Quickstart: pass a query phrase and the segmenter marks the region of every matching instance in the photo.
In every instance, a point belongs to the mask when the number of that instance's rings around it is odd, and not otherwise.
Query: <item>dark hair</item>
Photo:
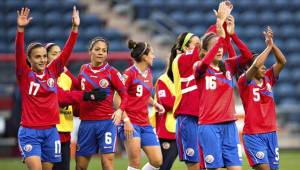
[[[177,45],[177,50],[181,51],[182,53],[183,51],[183,45],[186,47],[188,47],[191,41],[191,38],[195,36],[196,35],[192,35],[189,40],[188,40],[186,44],[184,44],[185,39],[188,34],[192,34],[189,32],[183,32],[185,33],[181,33],[177,38],[177,43],[176,41]]]
[[[51,49],[51,48],[55,46],[60,46],[58,44],[54,43],[47,43],[45,46],[45,47],[47,51],[47,54]]]
[[[109,44],[107,40],[102,37],[96,37],[90,41],[89,48],[88,48],[90,52],[93,48],[94,46],[97,42],[102,42],[106,44],[107,48],[108,51],[109,49]]]
[[[206,50],[204,51],[208,51],[208,47],[209,43],[211,40],[212,39],[216,37],[218,37],[215,33],[211,32],[206,34],[201,38],[202,40],[202,49],[204,49],[200,51]],[[220,61],[218,65],[218,66],[223,73],[225,76],[226,74],[226,70],[227,72],[225,65],[223,61]],[[200,55],[202,59],[204,56],[205,58],[205,55],[202,51]]]
[[[128,43],[128,48],[131,49],[131,57],[137,62],[141,62],[142,60],[142,56],[144,55],[148,55],[150,51],[150,45],[145,42],[138,42],[138,43],[132,40],[129,40]]]
[[[172,46],[171,53],[169,59],[168,67],[167,69],[167,73],[168,77],[172,80],[173,83],[174,80],[172,68],[172,65],[174,60],[177,55],[177,44],[175,44]]]
[[[38,42],[33,42],[35,43],[30,43],[27,48],[27,56],[30,57],[31,57],[31,54],[32,50],[36,49],[37,48],[44,47],[45,49],[44,45]]]

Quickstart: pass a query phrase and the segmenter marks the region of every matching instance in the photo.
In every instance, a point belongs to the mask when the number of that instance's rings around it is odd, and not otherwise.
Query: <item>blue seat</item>
[[[8,46],[7,48],[6,43],[4,42],[0,42],[0,53],[7,53],[8,52],[8,48],[7,50]]]
[[[285,49],[289,52],[297,52],[299,48],[300,41],[297,39],[288,39],[285,43]]]
[[[291,76],[294,83],[298,83],[300,80],[300,69],[299,68],[295,68],[294,70],[293,68],[292,75]],[[299,64],[298,65],[299,67]]]
[[[11,12],[6,15],[5,20],[5,26],[7,27],[16,26],[17,13],[14,11],[15,12]]]
[[[294,15],[287,11],[283,11],[285,12],[281,12],[277,14],[276,21],[280,24],[289,24],[294,22]]]
[[[240,13],[240,17],[243,19],[239,21],[240,23],[240,24],[244,25],[251,24],[255,25],[257,21],[257,17],[256,13],[255,13],[251,11],[247,11],[245,12],[241,14]]]
[[[260,39],[254,39],[252,40],[248,43],[247,43],[251,51],[258,51],[258,52],[262,51],[265,47],[265,43]]]
[[[255,25],[251,26],[249,26],[245,28],[244,27],[243,34],[246,34],[243,36],[247,36],[245,37],[252,39],[256,38],[260,38],[263,37],[262,30],[261,28]]]
[[[191,26],[195,26],[200,25],[203,23],[203,19],[204,15],[202,13],[198,12],[194,12],[190,13],[187,17],[186,22],[190,22],[188,24],[184,24],[189,27]]]
[[[24,6],[25,6],[29,7],[32,12],[43,12],[43,8],[41,8],[41,1],[37,0],[28,0],[26,1]]]
[[[5,6],[4,4],[5,8],[5,12],[7,13],[11,12],[15,12],[15,15],[17,10],[21,10],[21,9],[23,6],[23,4],[18,1],[8,0],[6,1],[5,2]],[[2,7],[3,3],[2,1],[1,5]]]
[[[125,38],[125,36],[123,35],[118,31],[114,29],[105,29],[107,30],[103,30],[101,34],[99,35],[102,36],[106,38],[110,41],[123,41]]]
[[[36,26],[40,27],[44,27],[46,21],[43,13],[39,12],[34,12],[36,11],[32,12],[31,13],[30,15],[33,19],[29,26],[38,27]]]
[[[112,41],[109,43],[109,47],[110,49],[108,50],[113,51],[127,51],[130,50],[126,47],[125,47],[124,43],[117,41]]]
[[[99,37],[101,33],[101,29],[98,27],[97,27],[93,26],[95,27],[90,27],[86,28],[82,34],[83,34],[82,38],[87,40],[91,40],[96,37]]]
[[[66,38],[65,36],[65,32],[64,29],[58,26],[53,26],[55,27],[51,27],[47,29],[47,31],[46,38],[48,42],[55,42],[59,40],[62,40]]]
[[[41,42],[45,41],[45,38],[46,32],[43,28],[39,27],[31,27],[31,28],[27,30],[26,36],[25,39],[30,42]]]
[[[291,80],[291,73],[289,69],[283,69],[280,73],[279,77],[279,81],[282,82],[287,82]]]
[[[135,11],[135,15],[134,18],[145,19],[149,17],[151,13],[151,8],[148,1],[136,0],[131,0],[133,7]]]
[[[294,26],[292,25],[285,25],[281,27],[280,32],[279,34],[278,32],[278,36],[282,37],[283,39],[287,39],[291,37],[292,38],[296,37],[298,33],[297,31],[299,30]]]
[[[193,27],[191,30],[191,32],[200,37],[204,35],[203,34],[206,32],[206,28],[202,26],[198,26],[200,25]]]
[[[295,88],[289,83],[279,83],[281,84],[277,86],[277,91],[276,89],[277,94],[280,98],[284,98],[285,96],[294,97],[295,95],[294,90]]]
[[[271,25],[276,24],[277,19],[273,16],[277,15],[273,12],[271,11],[262,11],[264,12],[260,13],[258,18],[257,18],[259,22],[257,23],[261,26]]]
[[[59,12],[55,11],[51,12],[48,12],[45,16],[45,22],[46,20],[45,25],[48,27],[59,26],[61,25],[63,16]]]
[[[81,18],[81,26],[85,27],[84,28],[92,26],[104,27],[105,23],[104,21],[103,21],[98,17],[94,15],[93,15],[85,14],[87,15],[82,15]],[[71,21],[69,18],[69,22]]]
[[[181,25],[184,24],[184,23],[186,19],[186,17],[184,13],[180,11],[176,11],[172,13],[171,12],[170,17],[176,21],[177,23]]]
[[[54,0],[46,0],[43,4],[43,9],[45,12],[46,13],[57,11],[55,12],[61,12],[59,11],[60,7],[59,2]]]
[[[77,52],[84,52],[88,50],[88,44],[86,44],[86,43],[81,41],[77,41],[75,45],[74,51]]]
[[[187,28],[182,26],[178,26],[180,27],[176,27],[173,31],[176,37],[180,35],[181,33],[188,32]]]
[[[155,70],[161,71],[165,69],[165,63],[162,59],[156,58],[155,57],[153,64],[152,69]]]

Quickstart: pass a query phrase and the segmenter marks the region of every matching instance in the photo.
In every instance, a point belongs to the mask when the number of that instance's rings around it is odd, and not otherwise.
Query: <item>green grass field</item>
[[[281,151],[280,154],[280,170],[300,170],[300,151]],[[20,159],[14,158],[10,159],[0,159],[0,169],[3,170],[25,170],[26,168],[25,164],[21,163]],[[120,159],[122,158],[117,158],[115,161],[115,169],[118,170],[126,170],[127,168],[127,160],[126,158]],[[90,163],[88,170],[99,170],[101,169],[100,162],[100,158],[95,156]],[[173,166],[172,170],[183,170],[185,169],[185,165],[177,160],[176,161]],[[246,159],[244,159],[243,166],[243,170],[249,170],[253,168],[250,168]],[[71,169],[75,169],[75,164],[74,160],[72,160]],[[146,161],[146,158],[143,159],[143,165]]]

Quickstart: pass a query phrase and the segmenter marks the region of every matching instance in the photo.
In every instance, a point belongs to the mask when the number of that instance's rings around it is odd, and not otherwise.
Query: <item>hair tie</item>
[[[181,50],[183,50],[183,47],[186,46],[186,45],[191,38],[191,37],[195,35],[193,33],[189,33],[185,36],[184,41],[182,45]]]

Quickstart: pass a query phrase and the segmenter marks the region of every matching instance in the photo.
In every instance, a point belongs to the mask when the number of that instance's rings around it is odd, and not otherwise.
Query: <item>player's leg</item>
[[[223,159],[225,167],[229,170],[242,170],[242,148],[239,141],[239,136],[237,128],[235,122],[233,121],[234,122],[225,123],[221,125],[222,129],[223,129],[222,140],[222,149]]]
[[[105,170],[113,170],[113,169],[114,153],[109,153],[105,154],[101,154],[101,161],[102,169]]]
[[[251,167],[256,170],[270,170],[266,148],[267,148],[265,142],[263,134],[244,134],[243,136],[243,140],[245,152],[249,163]]]
[[[269,162],[269,165],[271,170],[275,170],[279,169],[279,149],[278,145],[277,132],[266,133],[267,150],[267,154]]]
[[[42,142],[41,143],[41,147],[42,153],[41,157],[43,170],[52,170],[53,166],[53,163],[56,163],[61,162],[61,144],[58,132],[56,128],[55,127],[53,128],[47,129],[42,131],[44,137]]]
[[[159,169],[162,163],[162,155],[160,147],[158,138],[154,131],[153,127],[150,125],[148,126],[141,126],[141,146],[146,154],[149,161],[147,164],[143,166],[142,170],[152,170]]]
[[[81,121],[78,132],[77,146],[76,149],[76,170],[86,170],[88,166],[90,159],[93,154],[97,153],[98,149],[98,144],[96,140],[96,136],[95,131],[96,121]]]
[[[212,124],[210,125],[198,125],[198,131],[199,143],[202,153],[205,164],[205,167],[210,170],[224,167],[224,164],[222,154],[222,131],[220,127],[220,125],[216,125]]]
[[[58,163],[54,163],[53,168],[53,170],[69,170],[70,168],[70,141],[66,141],[68,142],[61,142],[61,149],[62,161]]]
[[[178,154],[176,140],[173,140],[159,139],[160,143],[160,145],[163,157],[163,162],[161,166],[160,165],[160,170],[170,170]]]
[[[102,169],[105,170],[113,170],[114,153],[116,148],[117,130],[112,120],[101,120],[103,121],[98,121],[97,128],[96,137],[98,141],[101,155],[101,159]]]
[[[38,131],[37,133],[38,130],[28,128],[20,127],[18,133],[18,138],[19,148],[23,158],[26,165],[29,170],[38,170],[42,169],[41,158],[41,152],[40,137]]]
[[[196,135],[198,131],[198,123],[197,125],[198,120],[196,117],[183,115],[179,115],[178,117],[177,115],[176,132],[176,139],[179,156],[180,161],[185,161],[188,170],[198,170],[199,166],[199,162],[200,158],[199,155],[198,140],[198,136]]]
[[[124,142],[125,149],[127,153],[128,157],[128,166],[127,170],[135,170],[140,168],[140,163],[141,155],[140,157],[141,151],[141,143],[140,130],[139,126],[133,124],[134,130],[133,137],[132,137],[128,139],[125,137],[124,130],[124,126],[120,126],[118,130],[119,135],[120,139]]]

